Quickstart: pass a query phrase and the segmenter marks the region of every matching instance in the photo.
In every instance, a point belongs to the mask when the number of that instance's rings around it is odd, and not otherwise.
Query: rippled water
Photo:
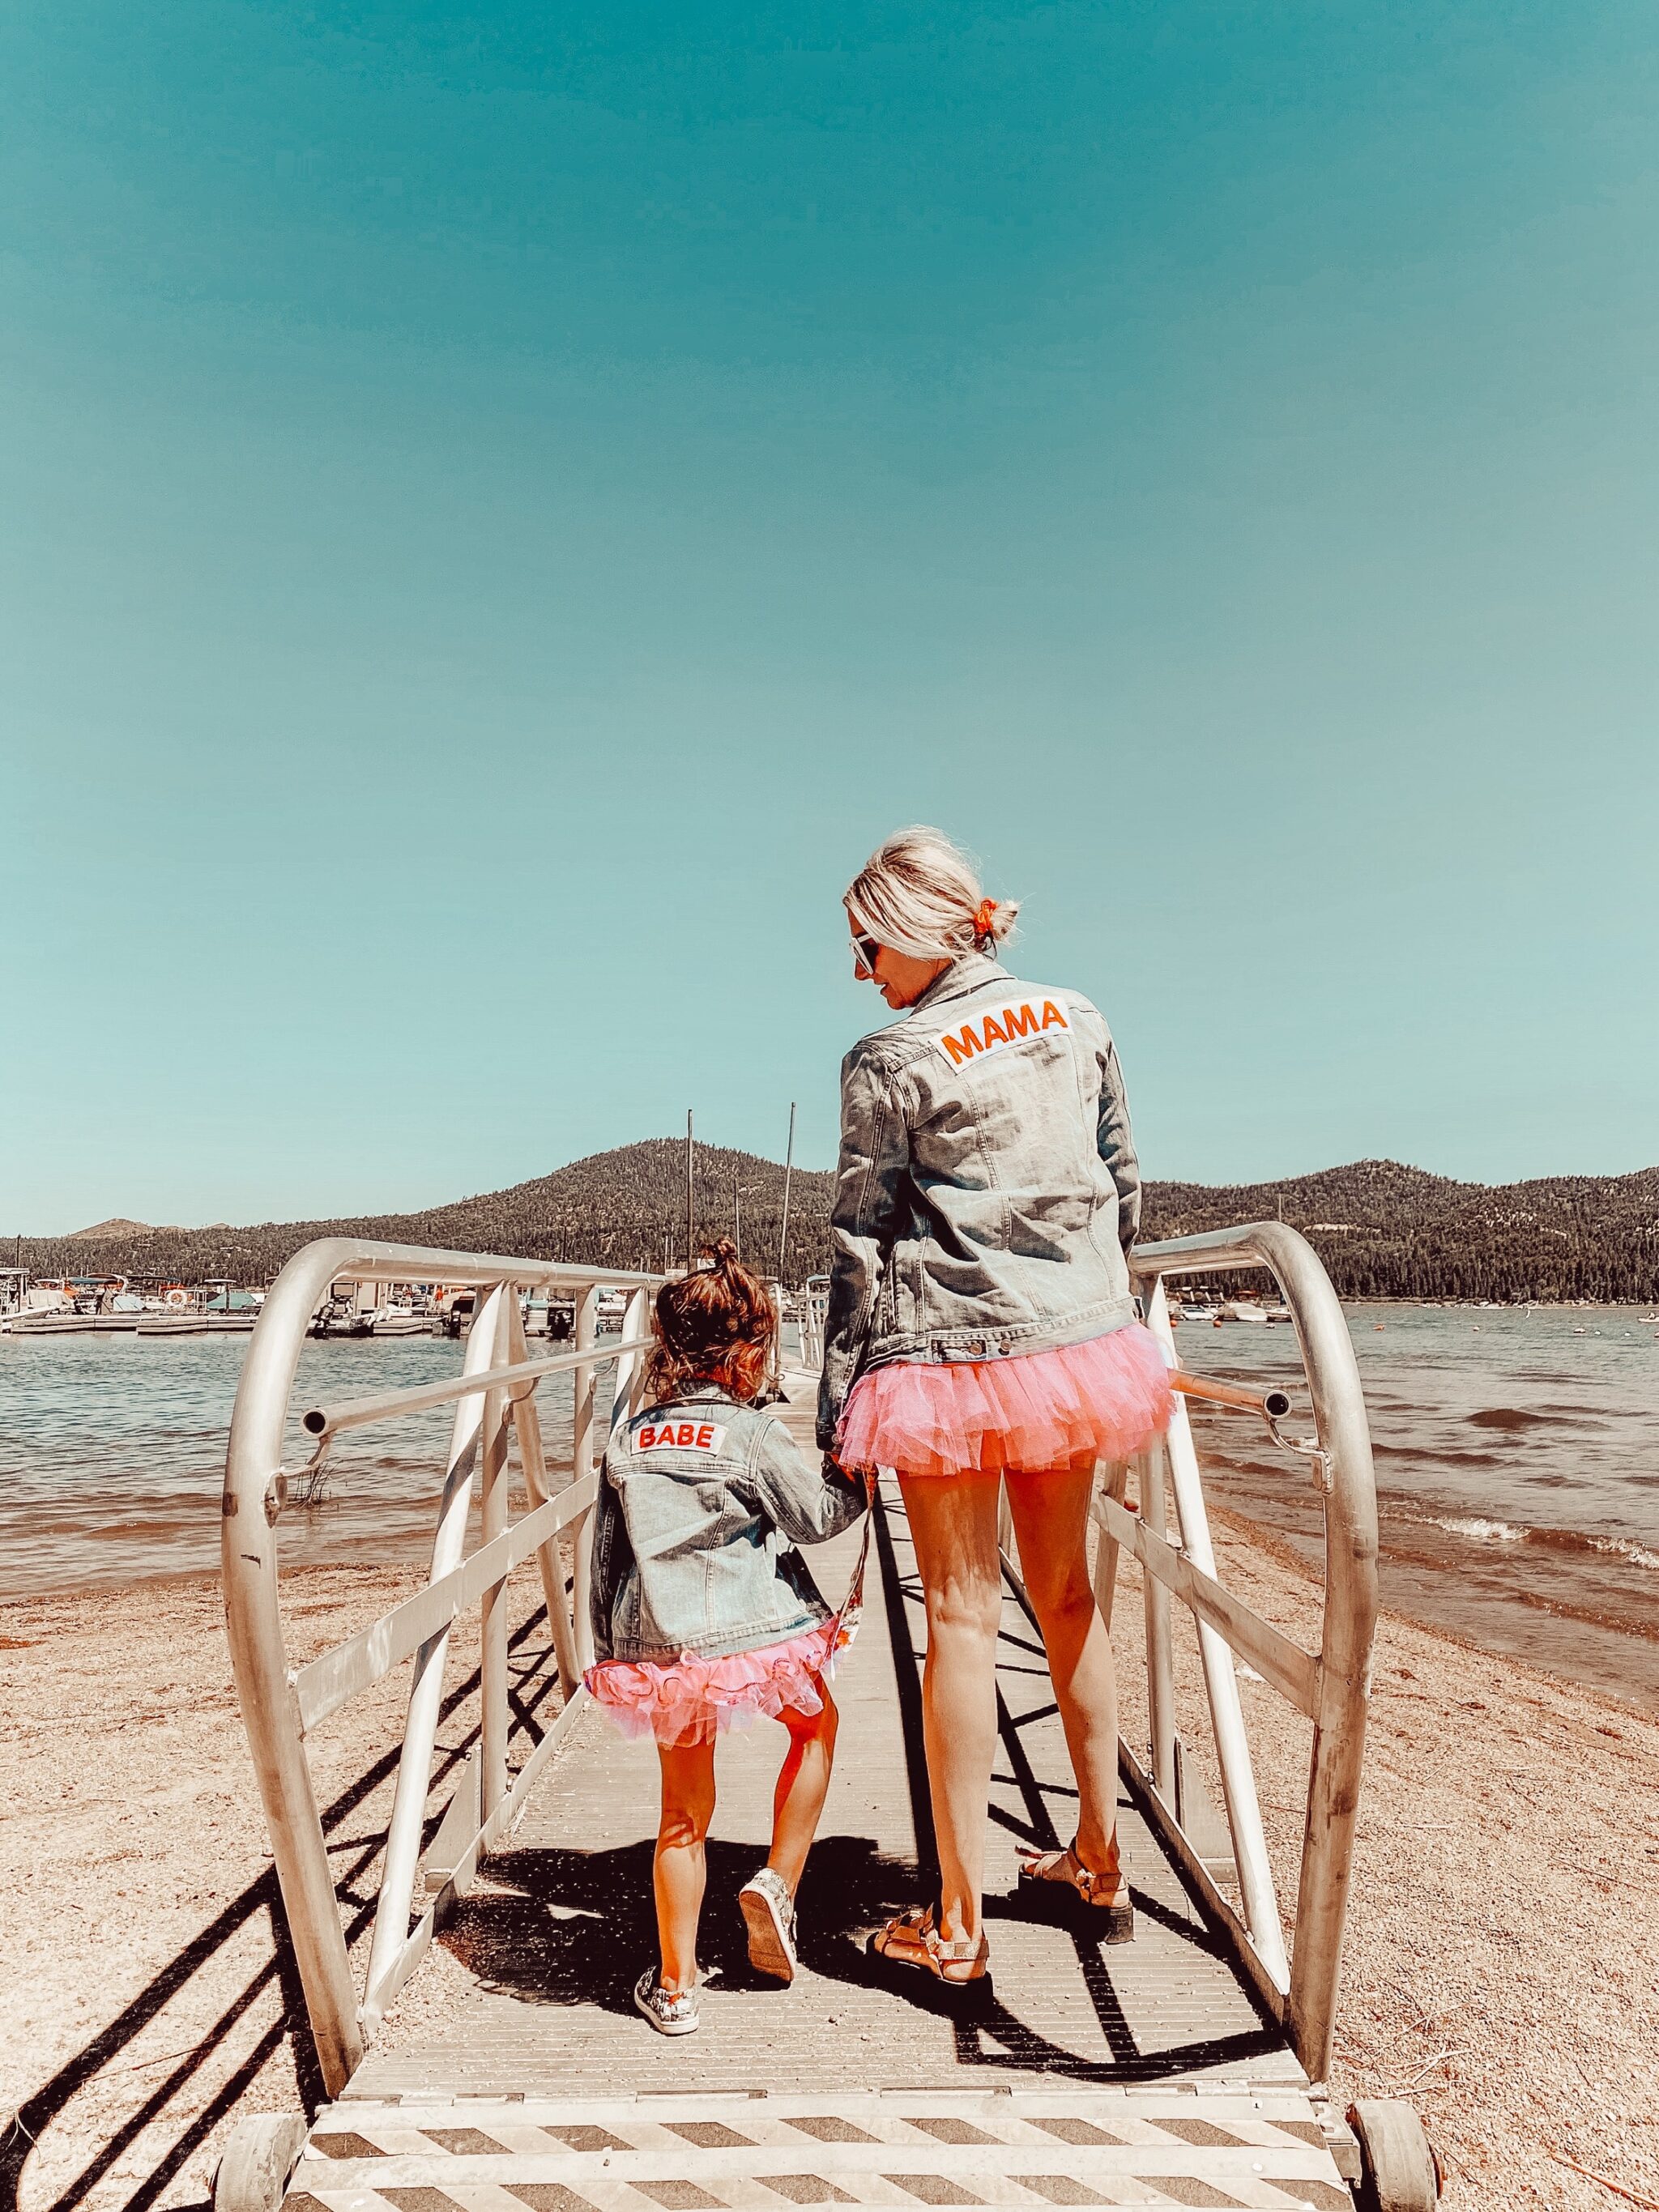
[[[118,1585],[153,1577],[217,1570],[219,1507],[230,1410],[249,1339],[231,1334],[142,1340],[133,1335],[0,1338],[0,1598]],[[323,1503],[310,1510],[290,1508],[281,1524],[283,1565],[423,1559],[428,1548],[454,1407],[447,1406],[343,1437],[331,1456]],[[465,1346],[434,1337],[308,1341],[302,1350],[283,1461],[295,1468],[309,1458],[312,1442],[297,1425],[306,1407],[459,1374]],[[538,1395],[549,1460],[567,1462],[571,1443],[572,1389],[567,1376],[544,1380]],[[608,1405],[608,1378],[601,1370],[601,1411]]]
[[[1577,1679],[1659,1705],[1659,1322],[1636,1311],[1513,1313],[1405,1307],[1354,1307],[1348,1316],[1370,1407],[1379,1494],[1385,1603]],[[219,1494],[229,1411],[247,1340],[234,1335],[151,1340],[120,1336],[0,1339],[0,1597],[99,1587],[217,1567]],[[425,1556],[452,1412],[445,1407],[343,1440],[321,1510],[289,1512],[282,1525],[285,1564]],[[1306,1462],[1284,1455],[1249,1418],[1208,1413],[1197,1425],[1210,1493],[1218,1504],[1273,1527],[1310,1555],[1320,1546],[1320,1507]],[[308,1342],[303,1352],[295,1407],[456,1373],[464,1347],[439,1339]],[[1183,1365],[1227,1377],[1297,1380],[1300,1365],[1290,1328],[1185,1323],[1177,1334]],[[550,1456],[569,1452],[571,1386],[557,1376],[539,1393]],[[286,1456],[301,1462],[308,1444],[295,1429]]]
[[[1519,1312],[1367,1305],[1347,1314],[1367,1400],[1377,1481],[1384,1602],[1501,1650],[1645,1704],[1659,1705],[1659,1322],[1648,1309]],[[1322,1520],[1310,1477],[1249,1418],[1206,1413],[1194,1423],[1209,1492],[1218,1503],[1279,1529],[1310,1555],[1318,1550]],[[1298,1380],[1301,1365],[1289,1328],[1186,1323],[1176,1333],[1182,1365],[1231,1379]],[[1285,1429],[1305,1433],[1305,1393]]]

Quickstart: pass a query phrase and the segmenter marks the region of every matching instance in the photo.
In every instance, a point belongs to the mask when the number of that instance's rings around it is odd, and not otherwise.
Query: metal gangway
[[[1120,1839],[1139,1914],[1136,1942],[1107,1950],[1012,1895],[1014,1843],[1067,1842],[1074,1797],[1040,1643],[1007,1533],[988,1884],[994,1982],[982,2005],[872,1971],[861,1939],[890,1911],[928,1896],[933,1833],[919,1732],[923,1615],[901,1508],[884,1493],[874,1528],[880,1580],[836,1691],[843,1722],[836,1781],[801,1897],[803,1973],[791,1990],[747,1984],[733,1892],[768,1833],[775,1748],[769,1729],[722,1745],[704,1944],[727,1977],[710,1989],[701,2034],[665,2045],[630,2009],[631,1981],[651,1955],[650,1863],[657,1792],[652,1747],[623,1742],[586,1697],[589,1519],[607,1425],[639,1404],[653,1276],[329,1238],[297,1253],[265,1299],[236,1395],[222,1505],[224,1591],[234,1668],[326,2102],[311,2118],[264,2115],[236,2127],[216,2173],[220,2212],[695,2212],[787,2204],[1364,2206],[1413,2212],[1436,2201],[1436,2166],[1413,2112],[1390,2100],[1334,2109],[1327,2091],[1359,1793],[1376,1593],[1376,1505],[1366,1417],[1346,1322],[1316,1255],[1295,1231],[1273,1222],[1139,1248],[1130,1263],[1146,1318],[1177,1367],[1164,1284],[1185,1274],[1267,1267],[1295,1322],[1312,1433],[1291,1435],[1291,1400],[1176,1373],[1177,1411],[1167,1437],[1134,1463],[1097,1471],[1096,1595],[1110,1620],[1126,1553],[1139,1564],[1144,1608],[1146,1744],[1120,1743]],[[295,1668],[285,1637],[277,1560],[283,1514],[349,1433],[452,1407],[428,1577],[414,1593],[340,1644]],[[1326,1576],[1317,1650],[1267,1622],[1218,1577],[1188,1398],[1266,1422],[1324,1509]],[[337,1278],[470,1284],[477,1303],[457,1376],[313,1404],[295,1395],[301,1346],[315,1307]],[[354,1972],[307,1749],[331,1714],[407,1667],[406,1716],[367,1954]],[[1261,1817],[1237,1669],[1240,1662],[1312,1724],[1300,1860],[1289,1944]],[[397,2002],[445,1926],[462,1988],[431,2015]],[[526,1342],[520,1300],[537,1291],[575,1299],[574,1344],[543,1355]],[[552,1465],[537,1393],[554,1376],[571,1377],[570,1443]],[[477,1653],[476,1717],[459,1742],[444,1684]],[[810,1442],[815,1375],[787,1374],[785,1418]],[[534,1567],[541,1601],[510,1635],[509,1577]],[[521,1693],[526,1668],[542,1668],[548,1707],[539,1720]],[[603,1292],[626,1297],[621,1334],[599,1333]],[[1177,1601],[1196,1623],[1196,1672],[1175,1633]],[[823,1314],[809,1300],[804,1353],[819,1350]],[[527,1510],[511,1513],[514,1463]],[[845,1565],[819,1554],[825,1588]]]

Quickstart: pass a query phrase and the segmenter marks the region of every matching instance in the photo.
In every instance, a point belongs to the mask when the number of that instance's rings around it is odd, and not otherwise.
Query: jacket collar
[[[988,982],[1007,973],[994,957],[975,951],[964,954],[951,963],[905,1012],[907,1016],[967,995]]]

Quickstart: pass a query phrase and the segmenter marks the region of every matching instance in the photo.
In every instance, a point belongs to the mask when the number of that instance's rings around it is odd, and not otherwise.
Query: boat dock
[[[958,1994],[869,1958],[864,1939],[893,1911],[931,1896],[933,1851],[920,1723],[925,1624],[901,1504],[884,1486],[860,1632],[836,1684],[843,1723],[827,1814],[800,1894],[802,1972],[787,1990],[750,1970],[733,1893],[764,1853],[780,1737],[768,1723],[722,1745],[702,1951],[714,1979],[697,2036],[665,2043],[634,2012],[632,1983],[654,1954],[649,1872],[657,1807],[654,1750],[622,1739],[578,1686],[586,1652],[584,1538],[605,1411],[597,1375],[608,1366],[619,1406],[637,1397],[648,1281],[446,1254],[446,1274],[472,1266],[482,1303],[457,1380],[303,1411],[319,1455],[338,1433],[448,1398],[457,1407],[429,1585],[347,1643],[294,1673],[282,1653],[275,1546],[289,1471],[278,1462],[299,1342],[318,1286],[353,1264],[409,1273],[407,1251],[301,1253],[267,1299],[239,1396],[223,1502],[228,1607],[237,1675],[329,2102],[312,2118],[244,2122],[219,2168],[221,2212],[695,2212],[767,2204],[1318,2206],[1432,2204],[1434,2168],[1413,2115],[1402,2105],[1335,2112],[1325,2094],[1376,1594],[1363,1407],[1340,1373],[1310,1373],[1317,1436],[1285,1441],[1324,1492],[1349,1565],[1335,1562],[1322,1651],[1303,1653],[1216,1583],[1183,1413],[1166,1448],[1101,1476],[1098,1595],[1109,1610],[1121,1546],[1143,1565],[1152,1743],[1121,1751],[1121,1838],[1138,1915],[1135,1942],[1109,1948],[1015,1895],[1016,1845],[1069,1841],[1075,1798],[1042,1651],[1009,1552],[999,1655],[1000,1749],[993,1787],[988,1895],[993,1987]],[[304,1733],[356,1692],[412,1661],[409,1717],[365,1986],[353,1979],[305,1762]],[[1293,1944],[1287,1958],[1237,1712],[1233,1650],[1318,1719]],[[1229,1825],[1219,1842],[1182,1770],[1170,1692],[1170,1602],[1188,1602],[1200,1619]],[[442,1803],[428,1795],[450,1625],[476,1608],[484,1669],[481,1723],[459,1784]],[[1352,1353],[1316,1259],[1291,1231],[1231,1233],[1231,1265],[1275,1263],[1314,1366]],[[532,1280],[575,1296],[574,1347],[531,1357],[515,1287]],[[547,1468],[532,1395],[544,1375],[576,1376],[573,1464]],[[534,1562],[548,1608],[507,1673],[502,1579]],[[465,1973],[404,2027],[394,2001],[437,1939]],[[521,1669],[559,1676],[568,1694],[550,1723],[525,1703]],[[809,1443],[815,1376],[789,1376],[787,1419]],[[621,1337],[599,1339],[598,1297],[622,1282],[629,1305]],[[826,1591],[849,1571],[855,1535],[814,1554]],[[507,1466],[515,1447],[531,1509],[509,1524]],[[1176,1248],[1149,1248],[1149,1318],[1161,1311],[1157,1263],[1179,1267]],[[476,1486],[483,1504],[483,1545],[464,1557],[466,1511]]]

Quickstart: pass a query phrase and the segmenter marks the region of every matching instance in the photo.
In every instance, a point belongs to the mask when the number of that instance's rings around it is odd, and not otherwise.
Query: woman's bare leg
[[[1116,1868],[1115,1819],[1118,1729],[1115,1674],[1109,1636],[1097,1608],[1087,1570],[1086,1533],[1093,1474],[1062,1471],[1009,1475],[1007,1484],[1024,1582],[1040,1625],[1079,1795],[1077,1855],[1087,1869],[1098,1873]],[[1121,1883],[1103,1902],[1127,1902],[1127,1887]]]
[[[789,1732],[789,1745],[775,1792],[772,1842],[767,1863],[785,1881],[792,1894],[798,1888],[824,1805],[832,1769],[839,1716],[826,1680],[818,1684],[823,1704],[817,1715],[787,1708],[778,1716]]]
[[[704,1842],[715,1804],[714,1747],[712,1742],[672,1747],[659,1745],[661,1770],[661,1810],[653,1868],[654,1891],[661,1956],[660,1980],[664,1989],[674,1993],[692,1989],[696,1982],[696,1937],[706,1876]]]
[[[976,1941],[980,1935],[988,1802],[996,1737],[995,1652],[1002,1598],[997,1537],[998,1480],[978,1471],[951,1479],[900,1478],[926,1603],[928,1638],[923,1685],[924,1739],[940,1874],[939,1932],[948,1940]]]

